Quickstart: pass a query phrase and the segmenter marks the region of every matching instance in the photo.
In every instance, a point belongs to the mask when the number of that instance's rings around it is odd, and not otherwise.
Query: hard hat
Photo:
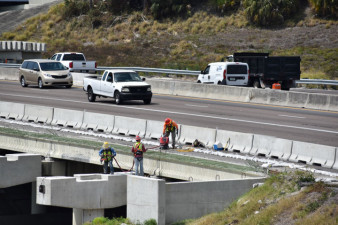
[[[102,148],[107,149],[109,147],[109,143],[108,142],[104,142],[102,146]]]
[[[141,141],[141,140],[140,136],[136,136],[135,140],[136,138],[136,141]]]
[[[169,124],[171,120],[170,118],[166,118],[165,121],[166,124]]]

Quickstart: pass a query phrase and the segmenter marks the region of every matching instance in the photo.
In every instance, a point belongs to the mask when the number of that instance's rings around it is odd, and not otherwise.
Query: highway
[[[237,102],[186,97],[163,95],[154,94],[151,105],[144,105],[142,101],[129,101],[122,105],[115,105],[112,99],[106,98],[97,98],[97,101],[93,103],[88,102],[87,96],[81,87],[74,87],[70,89],[62,88],[52,88],[40,89],[36,86],[31,86],[24,88],[21,87],[18,81],[0,81],[0,101],[5,101],[47,106],[59,108],[64,108],[76,110],[84,110],[92,112],[138,118],[163,121],[167,117],[174,119],[177,123],[196,126],[222,129],[240,132],[260,134],[293,140],[308,142],[338,147],[338,112],[333,112],[296,108]]]

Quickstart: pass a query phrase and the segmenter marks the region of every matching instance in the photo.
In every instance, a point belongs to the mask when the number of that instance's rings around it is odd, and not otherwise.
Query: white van
[[[235,62],[216,62],[214,63],[210,63],[201,73],[198,77],[198,79],[197,83],[204,83],[219,84],[239,86],[246,86],[248,85],[249,75],[249,67],[247,63]]]

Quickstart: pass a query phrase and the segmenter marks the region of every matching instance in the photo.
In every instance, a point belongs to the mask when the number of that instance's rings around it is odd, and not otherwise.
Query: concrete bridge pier
[[[97,217],[104,217],[104,209],[81,209],[73,208],[73,217],[72,224],[75,225],[81,225],[88,221],[92,221]]]
[[[77,174],[72,177],[37,177],[37,203],[43,205],[58,206],[60,207],[73,208],[73,225],[80,225],[97,217],[104,216],[104,209],[114,208],[126,205],[127,187],[127,175],[131,173],[115,173],[114,175],[106,174]]]

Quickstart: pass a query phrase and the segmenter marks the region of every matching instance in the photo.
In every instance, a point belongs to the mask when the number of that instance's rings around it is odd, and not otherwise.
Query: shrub
[[[283,23],[285,19],[292,15],[296,13],[299,7],[299,0],[257,0],[259,1],[251,0],[244,0],[243,3],[245,10],[246,17],[254,24],[262,26],[279,25]]]
[[[338,5],[336,0],[309,0],[311,7],[319,17],[325,17],[338,18]]]
[[[65,0],[65,5],[63,13],[63,16],[67,19],[74,17],[81,16],[79,15],[87,14],[90,9],[89,1],[77,0]]]
[[[190,5],[190,0],[150,0],[151,2],[150,11],[153,16],[157,19],[161,19],[166,17],[175,16],[183,16],[191,13],[189,12],[191,4]]]
[[[242,0],[216,0],[216,6],[218,10],[222,13],[229,11],[236,10],[240,7],[241,1]]]

